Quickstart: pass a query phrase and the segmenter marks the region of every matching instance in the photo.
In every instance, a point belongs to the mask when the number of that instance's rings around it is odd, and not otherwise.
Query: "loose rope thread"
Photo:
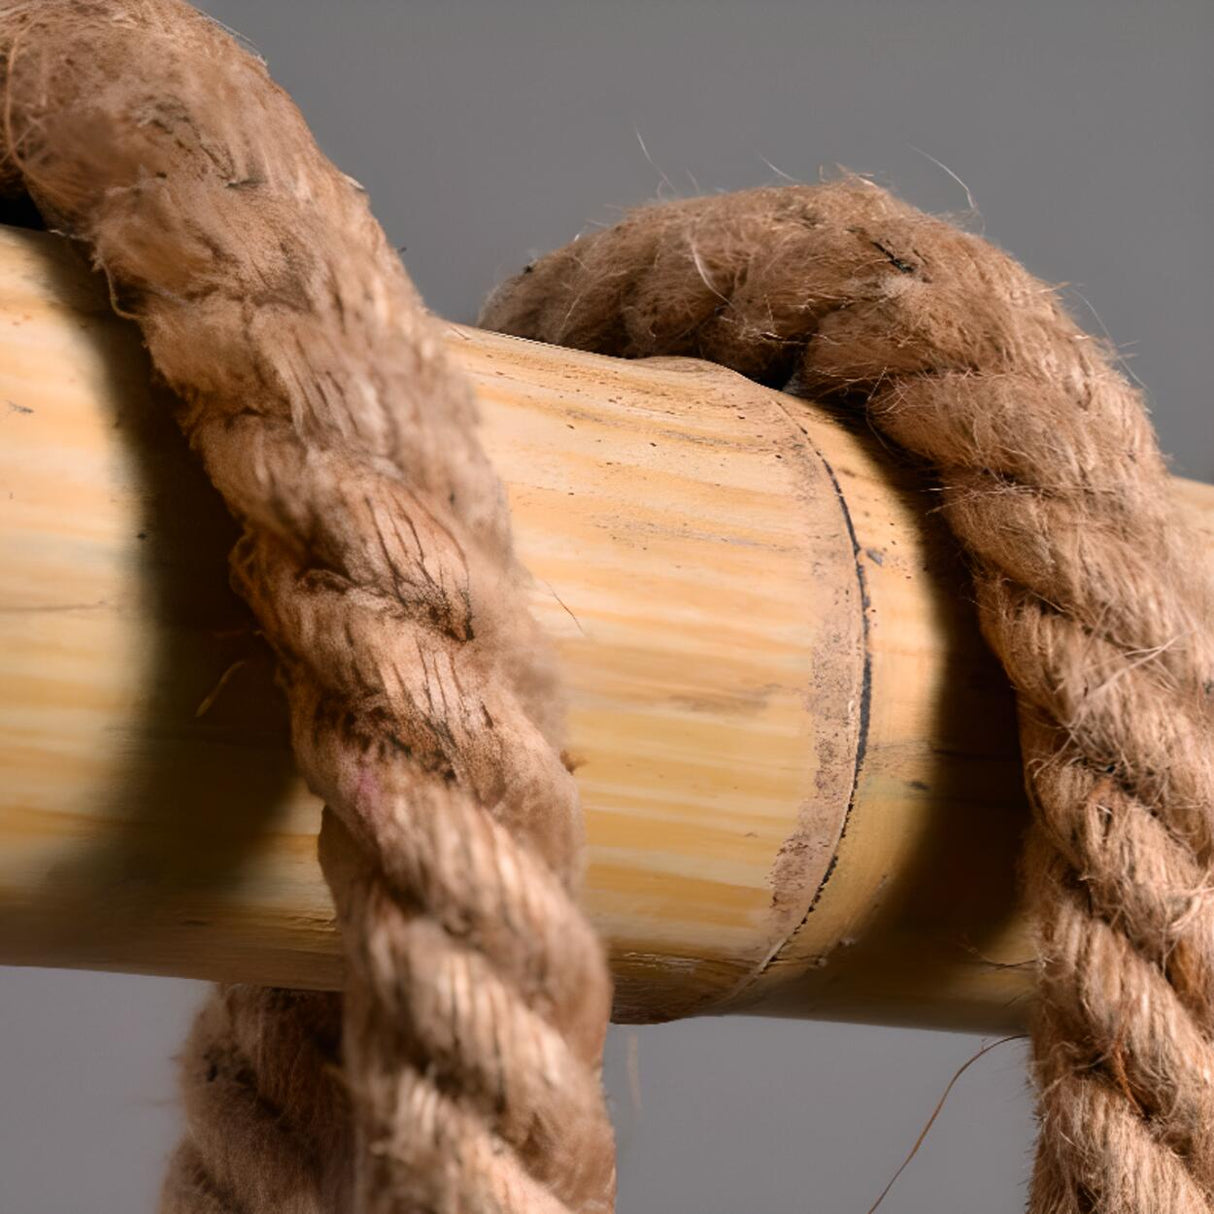
[[[289,97],[216,25],[176,0],[39,0],[0,7],[4,188],[29,193],[49,223],[82,241],[109,280],[116,308],[139,322],[156,368],[181,399],[180,424],[244,532],[232,557],[233,578],[277,655],[299,769],[328,806],[320,850],[340,922],[347,972],[339,1083],[332,998],[243,988],[221,992],[203,1014],[187,1047],[183,1080],[190,1130],[166,1180],[162,1209],[173,1214],[249,1211],[308,1214],[354,1207],[365,1214],[602,1211],[614,1204],[614,1147],[598,1074],[611,994],[602,948],[572,898],[581,860],[581,825],[574,784],[560,757],[561,704],[548,648],[526,610],[503,491],[476,438],[473,399],[356,184],[323,159]]]
[[[772,188],[650,207],[540,259],[491,298],[481,323],[504,332],[618,356],[687,355],[714,360],[761,382],[862,412],[879,432],[932,466],[940,486],[941,510],[970,557],[982,629],[1017,691],[1026,779],[1036,817],[1024,870],[1040,933],[1038,997],[1032,1038],[1041,1125],[1029,1206],[1035,1214],[1204,1214],[1214,1207],[1214,746],[1214,658],[1210,627],[1214,602],[1198,546],[1174,514],[1163,464],[1140,397],[1114,368],[1109,351],[1075,326],[1052,291],[991,244],[903,204],[864,179],[853,178],[822,186]]]

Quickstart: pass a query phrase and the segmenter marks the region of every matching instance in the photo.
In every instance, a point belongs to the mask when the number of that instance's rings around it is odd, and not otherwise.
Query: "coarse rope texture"
[[[560,755],[561,701],[548,648],[526,610],[503,491],[477,440],[472,392],[444,355],[440,327],[426,312],[357,185],[322,157],[293,103],[221,27],[177,0],[11,0],[0,5],[0,189],[31,196],[48,224],[81,242],[110,283],[114,306],[140,324],[156,370],[181,398],[180,425],[243,530],[231,572],[276,654],[299,768],[327,807],[320,848],[341,928],[348,982],[339,1018],[333,996],[237,988],[218,993],[195,1027],[182,1068],[189,1130],[166,1179],[162,1209],[173,1214],[306,1214],[355,1209],[364,1214],[535,1214],[606,1211],[614,1202],[614,1143],[599,1080],[611,990],[601,946],[573,899],[581,862],[581,823],[574,782]]]
[[[544,257],[495,293],[481,321],[491,329],[616,356],[685,355],[713,360],[761,381],[861,412],[879,433],[929,464],[939,485],[940,507],[970,559],[982,630],[1017,690],[1026,781],[1035,813],[1024,872],[1039,931],[1039,997],[1031,1036],[1041,1125],[1029,1204],[1035,1214],[1198,1214],[1214,1207],[1214,604],[1201,553],[1173,512],[1162,461],[1140,397],[1114,367],[1110,352],[1072,323],[1054,292],[989,243],[912,209],[864,179],[818,186],[770,188],[650,207]]]
[[[345,997],[240,987],[219,991],[199,1018],[183,1056],[188,1132],[167,1177],[162,1207],[173,1214],[607,1211],[614,1198],[614,1154],[598,1076],[610,992],[601,950],[574,901],[581,843],[575,789],[560,757],[560,699],[549,652],[525,610],[502,491],[477,442],[471,398],[357,186],[321,157],[296,110],[254,57],[179,0],[0,1],[0,187],[32,196],[49,224],[80,240],[110,281],[115,307],[140,323],[157,370],[181,397],[180,424],[243,528],[232,571],[278,657],[299,767],[327,805],[321,852],[340,921],[349,978]],[[861,179],[826,186],[763,190],[650,208],[545,258],[496,293],[484,322],[507,332],[628,357],[688,353],[865,413],[873,426],[935,468],[943,510],[971,558],[982,625],[1019,693],[1027,780],[1037,814],[1025,870],[1040,923],[1040,998],[1033,1038],[1042,1127],[1030,1203],[1035,1214],[1208,1212],[1214,1192],[1214,960],[1211,594],[1170,507],[1163,466],[1141,404],[1100,345],[1074,327],[1048,289],[987,243],[910,209]]]

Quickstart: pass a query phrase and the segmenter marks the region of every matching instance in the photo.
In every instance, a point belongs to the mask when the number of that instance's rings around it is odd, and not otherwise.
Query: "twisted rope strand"
[[[225,1210],[309,1214],[354,1206],[365,1214],[608,1211],[614,1202],[614,1152],[598,1076],[611,992],[601,948],[570,895],[579,877],[581,829],[574,783],[560,760],[560,704],[550,654],[525,608],[503,491],[477,442],[472,398],[357,186],[321,157],[294,105],[220,28],[176,0],[12,0],[0,9],[3,80],[2,185],[30,193],[48,221],[83,241],[109,279],[115,303],[140,323],[157,370],[182,398],[180,424],[245,533],[232,557],[233,576],[277,654],[299,769],[328,806],[322,850],[344,940],[348,977],[341,1048],[355,1143],[352,1179],[343,1163],[348,1105],[321,1044],[332,1027],[309,997],[242,989],[219,996],[203,1014],[187,1052],[184,1080],[190,1128],[165,1185],[164,1209],[180,1214]]]
[[[196,1019],[181,1059],[185,1112],[192,1131],[173,1154],[163,1189],[161,1207],[165,1214],[230,1214],[234,1211],[273,1210],[282,1214],[316,1214],[349,1209],[352,1177],[348,1103],[337,1065],[341,1024],[339,996],[240,986],[215,991]],[[250,1156],[259,1162],[254,1170],[247,1165]]]
[[[559,760],[559,717],[550,662],[522,605],[502,494],[474,437],[472,402],[356,187],[320,157],[291,103],[212,25],[172,0],[45,0],[2,9],[4,188],[28,190],[49,219],[88,243],[121,308],[140,320],[158,369],[183,398],[182,425],[245,531],[232,570],[278,654],[300,768],[329,805],[321,851],[342,926],[351,981],[343,1023],[344,1083],[335,1077],[337,1014],[332,998],[240,988],[218,994],[201,1016],[185,1056],[190,1135],[175,1158],[163,1201],[176,1214],[236,1209],[316,1212],[356,1202],[363,1211],[594,1211],[611,1207],[615,1169],[597,1073],[609,995],[595,937],[570,899],[580,841],[573,787]],[[1100,349],[1068,320],[1049,291],[989,245],[911,210],[863,181],[765,191],[654,208],[546,258],[496,296],[485,317],[494,328],[620,355],[689,354],[712,358],[763,381],[860,405],[886,434],[935,466],[948,519],[971,555],[983,629],[1020,695],[1025,770],[1037,815],[1028,868],[1041,931],[1040,1007],[1033,1037],[1042,1129],[1030,1202],[1037,1214],[1199,1214],[1214,1194],[1212,820],[1210,589],[1187,561],[1145,411]]]
[[[1101,346],[1073,325],[1049,289],[986,242],[915,211],[864,180],[852,179],[824,186],[766,189],[651,207],[542,258],[491,298],[481,323],[504,332],[619,356],[686,355],[710,358],[765,383],[856,406],[884,434],[932,465],[942,487],[943,512],[971,558],[982,628],[1019,694],[1026,779],[1036,813],[1026,872],[1039,926],[1039,1010],[1032,1035],[1041,1129],[1030,1202],[1034,1214],[1207,1214],[1214,1206],[1214,879],[1214,664],[1211,595],[1169,502],[1163,464],[1142,404]]]

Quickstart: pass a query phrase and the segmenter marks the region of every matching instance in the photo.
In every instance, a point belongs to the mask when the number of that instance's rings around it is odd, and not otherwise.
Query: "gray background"
[[[964,180],[980,213],[961,215],[1053,282],[1065,282],[1083,324],[1108,331],[1148,389],[1164,445],[1186,475],[1214,480],[1214,441],[1205,360],[1214,326],[1214,241],[1211,237],[1214,8],[1207,0],[896,2],[741,0],[573,2],[326,3],[321,0],[212,0],[207,9],[248,36],[301,105],[327,152],[363,184],[433,309],[469,321],[488,288],[531,256],[643,200],[771,182],[781,173],[810,182],[839,163],[867,172],[926,209],[969,212]],[[865,1212],[910,1146],[953,1071],[982,1045],[979,1038],[901,1030],[756,1020],[705,1021],[613,1034],[606,1069],[620,1124],[621,1210],[696,1214]],[[0,990],[0,1211],[6,1214],[128,1214],[152,1209],[159,1170],[176,1130],[170,1058],[202,989],[196,983],[4,969]],[[1013,1042],[984,1057],[960,1081],[927,1143],[881,1208],[888,1214],[1019,1210],[1033,1136],[1021,1045]]]

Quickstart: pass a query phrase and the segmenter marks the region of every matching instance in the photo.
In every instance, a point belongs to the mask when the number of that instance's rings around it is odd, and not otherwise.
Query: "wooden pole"
[[[1016,900],[1015,865],[1026,817],[1009,693],[976,634],[968,592],[924,488],[887,452],[813,407],[690,360],[623,363],[454,327],[450,347],[476,383],[488,449],[508,485],[522,557],[534,576],[533,607],[560,647],[570,695],[570,745],[589,822],[588,908],[610,944],[619,1019],[640,1021],[736,1010],[998,1030],[1019,1024],[1029,986],[1032,946]],[[321,987],[342,981],[329,901],[313,852],[320,808],[293,771],[271,664],[246,611],[227,588],[226,553],[235,531],[181,441],[137,339],[66,243],[45,234],[0,230],[0,963],[89,967]],[[1175,482],[1205,536],[1214,535],[1214,488]]]

